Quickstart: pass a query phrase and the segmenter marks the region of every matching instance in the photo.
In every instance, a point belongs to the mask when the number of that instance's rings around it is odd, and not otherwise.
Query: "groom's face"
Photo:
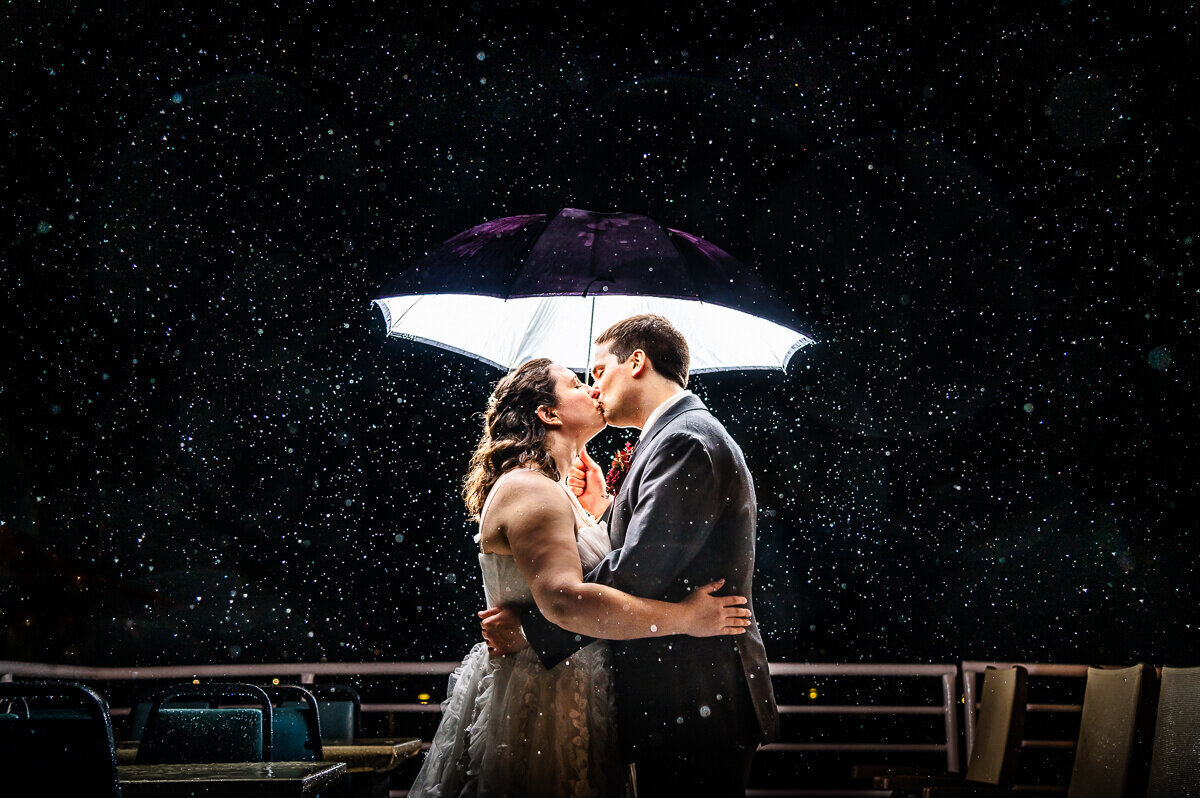
[[[621,363],[606,344],[602,344],[595,350],[591,372],[595,386],[599,392],[598,399],[608,425],[621,427],[630,426],[634,420],[629,413],[635,383],[629,362]]]

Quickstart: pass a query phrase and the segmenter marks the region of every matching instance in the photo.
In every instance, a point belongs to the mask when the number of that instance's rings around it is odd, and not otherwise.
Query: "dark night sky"
[[[963,658],[1197,664],[1197,305],[1197,7],[1183,3],[1111,8],[1065,0],[999,9],[850,4],[648,4],[636,15],[586,1],[556,12],[531,4],[482,3],[404,12],[387,3],[305,4],[264,13],[211,5],[8,3],[0,13],[0,288],[4,296],[0,390],[0,659],[124,663],[459,658],[474,639],[482,591],[458,487],[496,371],[459,356],[385,338],[368,301],[389,277],[448,236],[490,218],[570,207],[643,213],[716,242],[753,267],[815,329],[792,374],[699,376],[695,388],[741,442],[756,478],[760,505],[757,611],[772,660],[952,661]],[[608,431],[592,447],[603,461],[625,438]]]

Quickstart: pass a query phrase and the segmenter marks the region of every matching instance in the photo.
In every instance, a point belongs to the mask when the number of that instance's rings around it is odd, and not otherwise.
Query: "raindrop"
[[[1150,351],[1147,357],[1147,361],[1150,366],[1156,370],[1165,371],[1172,365],[1173,359],[1169,350],[1165,347],[1157,347]]]

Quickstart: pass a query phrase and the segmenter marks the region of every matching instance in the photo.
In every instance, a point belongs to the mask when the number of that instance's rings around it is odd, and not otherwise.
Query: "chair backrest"
[[[351,701],[318,701],[323,739],[330,742],[349,744],[356,738],[355,707]]]
[[[981,690],[980,707],[976,724],[976,735],[966,775],[967,780],[989,784],[1007,786],[1013,784],[1024,726],[1027,698],[1027,670],[1020,666],[1004,669],[989,668],[985,671]]]
[[[1143,795],[1145,790],[1155,703],[1157,696],[1157,675],[1152,667],[1139,664],[1131,667],[1115,669],[1089,668],[1074,762],[1068,790],[1068,798],[1130,798]]]
[[[7,705],[4,717],[13,719],[26,718],[30,718],[30,711],[27,703],[23,697],[16,696],[12,696],[3,700]]]
[[[30,711],[30,717],[45,719],[87,719],[91,714],[85,709],[79,708],[66,708],[56,707],[54,708],[32,708]]]
[[[1181,796],[1200,796],[1200,667],[1182,668],[1163,667],[1148,787],[1147,798],[1177,798]]]
[[[136,740],[141,740],[150,710],[154,703],[154,699],[138,700],[132,709],[130,719],[129,739]],[[170,706],[174,709],[197,709],[210,707],[211,702],[205,701],[172,701]]]
[[[359,735],[361,707],[361,697],[357,690],[346,684],[321,684],[311,686],[311,691],[318,699],[321,729],[323,739],[332,742],[350,743]]]
[[[321,729],[318,704],[314,696],[306,689],[293,685],[263,687],[272,700],[278,702],[274,710],[273,746],[272,761],[322,761]]]
[[[18,700],[30,710],[23,715],[0,718],[0,765],[2,792],[6,798],[20,798],[50,795],[83,795],[119,798],[121,794],[117,777],[115,749],[108,707],[103,698],[84,685],[58,682],[20,682],[16,683],[0,683],[0,703]],[[79,712],[70,716],[57,705],[50,716],[35,714],[40,701],[59,701],[63,699],[78,703]]]
[[[151,706],[137,754],[137,764],[167,764],[272,761],[272,708],[269,698],[264,691],[254,685],[234,683],[211,683],[198,685],[182,685],[166,689]],[[239,701],[257,703],[257,708],[176,709],[163,706],[180,697],[227,703]]]

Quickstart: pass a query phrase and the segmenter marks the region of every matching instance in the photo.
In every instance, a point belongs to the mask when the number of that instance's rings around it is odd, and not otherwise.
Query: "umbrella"
[[[797,330],[803,326],[757,277],[724,250],[694,235],[663,227],[646,216],[628,213],[606,214],[564,207],[559,213],[512,216],[483,223],[447,240],[389,282],[373,302],[382,311],[389,335],[429,343],[511,370],[532,357],[547,357],[579,372],[589,368],[594,338],[612,323],[640,313],[656,313],[668,318],[689,342],[693,372],[785,368],[791,356],[814,340]]]

